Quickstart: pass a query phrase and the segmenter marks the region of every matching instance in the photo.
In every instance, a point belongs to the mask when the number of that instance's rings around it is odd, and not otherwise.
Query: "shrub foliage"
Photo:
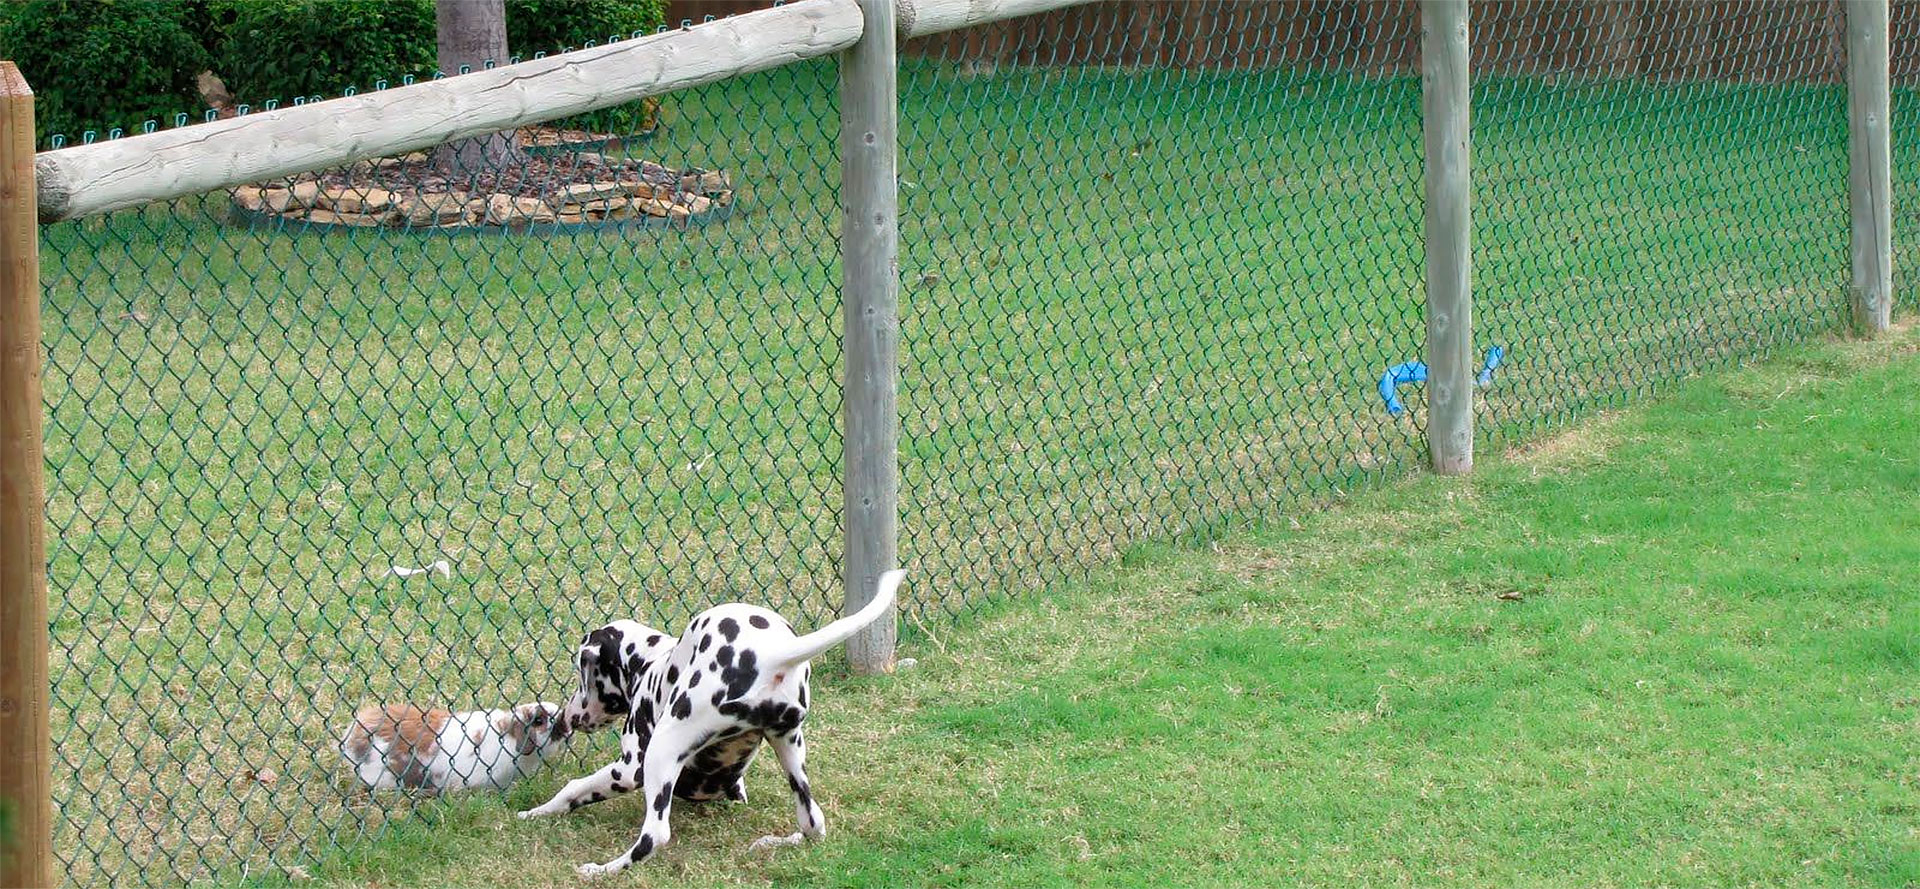
[[[0,52],[17,62],[34,88],[40,134],[137,125],[148,118],[168,123],[175,112],[205,107],[195,88],[196,75],[209,68],[223,80],[236,102],[258,105],[269,99],[289,101],[298,96],[335,96],[348,87],[369,88],[382,79],[397,83],[403,75],[429,76],[436,68],[434,0],[41,0],[0,3]],[[664,0],[506,0],[509,50],[524,56],[657,28],[664,20]],[[566,125],[629,133],[651,126],[651,102],[567,120]]]

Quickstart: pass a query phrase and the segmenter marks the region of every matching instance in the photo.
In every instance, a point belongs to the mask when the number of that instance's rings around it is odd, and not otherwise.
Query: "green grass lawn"
[[[370,698],[469,707],[564,694],[564,659],[582,627],[621,615],[672,626],[709,601],[741,596],[815,623],[837,602],[839,326],[834,68],[818,61],[673,96],[662,135],[636,150],[667,165],[726,168],[742,190],[738,214],[706,228],[554,237],[435,238],[237,231],[192,201],[45,231],[49,499],[61,848],[78,883],[137,873],[157,883],[298,860],[386,821],[384,807],[348,805],[336,784],[330,745],[355,705]],[[1389,418],[1373,389],[1386,365],[1418,356],[1422,336],[1418,81],[1298,72],[1011,71],[979,78],[927,63],[902,72],[902,557],[913,573],[909,628],[931,640],[957,620],[1044,593],[1144,541],[1178,540],[1398,476],[1420,463],[1422,406]],[[1482,392],[1486,438],[1500,443],[1837,326],[1847,277],[1843,94],[1835,86],[1496,82],[1482,84],[1475,124],[1478,341],[1510,350],[1496,385]],[[387,570],[450,560],[455,577],[397,580]]]
[[[1920,563],[1919,340],[1909,331],[1879,344],[1827,344],[1684,386],[1670,396],[1486,461],[1471,479],[1415,478],[1347,499],[1288,525],[1233,532],[1202,548],[1139,548],[1091,579],[910,643],[919,665],[894,677],[823,682],[809,725],[810,772],[833,831],[821,844],[766,854],[745,850],[751,838],[789,829],[792,802],[772,765],[755,765],[747,805],[678,806],[673,845],[608,885],[1489,885],[1914,886],[1920,876],[1920,610],[1910,581]],[[564,776],[550,773],[510,793],[458,801],[312,866],[315,885],[573,885],[572,864],[611,856],[633,839],[639,803],[616,800],[558,820],[518,823],[511,813],[552,793]]]

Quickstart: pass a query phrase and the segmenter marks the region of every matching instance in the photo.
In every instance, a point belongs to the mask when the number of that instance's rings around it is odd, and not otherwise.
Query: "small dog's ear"
[[[531,756],[539,751],[541,737],[552,732],[552,714],[544,707],[535,705],[519,708],[510,722],[508,735],[516,741],[516,751],[523,756]]]
[[[517,707],[507,713],[505,720],[496,720],[496,725],[503,738],[510,742],[517,755],[527,755],[531,753],[529,740],[532,734],[526,711],[523,707]]]

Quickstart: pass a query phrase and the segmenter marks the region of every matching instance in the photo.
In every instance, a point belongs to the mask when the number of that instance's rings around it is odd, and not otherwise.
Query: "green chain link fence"
[[[1522,438],[1591,410],[1649,394],[1678,379],[1825,331],[1844,330],[1850,277],[1844,19],[1833,3],[1556,4],[1534,17],[1514,6],[1476,9],[1484,38],[1476,47],[1474,179],[1476,342],[1510,350],[1479,412],[1495,439]]]
[[[353,708],[370,700],[487,708],[568,694],[571,646],[584,627],[626,615],[671,628],[710,602],[745,597],[814,625],[838,608],[840,387],[836,68],[829,58],[670,95],[653,136],[609,146],[531,150],[512,167],[448,176],[426,157],[325,174],[361,201],[287,220],[271,209],[305,192],[227,192],[46,228],[43,243],[58,852],[71,883],[168,883],[289,867],[429,804],[352,792],[335,748]],[[1413,470],[1424,457],[1419,389],[1390,414],[1377,387],[1387,367],[1423,356],[1419,27],[1413,3],[1098,4],[908,45],[901,64],[902,556],[914,579],[903,622],[931,629],[1010,596],[1032,595],[1142,541],[1212,534]],[[1688,376],[1843,326],[1848,282],[1845,88],[1831,4],[1827,3],[1475,4],[1475,344],[1506,351],[1479,401],[1483,440],[1510,444]],[[391,192],[374,216],[528,224],[521,232],[361,227],[372,182]],[[640,187],[540,209],[487,193],[548,194],[611,171]],[[1913,93],[1916,5],[1896,9],[1896,108]],[[1896,169],[1912,169],[1911,140],[1897,139]],[[596,759],[577,748],[560,770]]]

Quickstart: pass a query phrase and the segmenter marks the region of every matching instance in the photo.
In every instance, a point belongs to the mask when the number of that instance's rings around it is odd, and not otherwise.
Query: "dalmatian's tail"
[[[856,613],[837,620],[814,632],[795,638],[782,649],[761,654],[762,664],[785,666],[797,665],[812,659],[885,616],[889,616],[905,572],[898,568],[882,574],[874,598]]]

